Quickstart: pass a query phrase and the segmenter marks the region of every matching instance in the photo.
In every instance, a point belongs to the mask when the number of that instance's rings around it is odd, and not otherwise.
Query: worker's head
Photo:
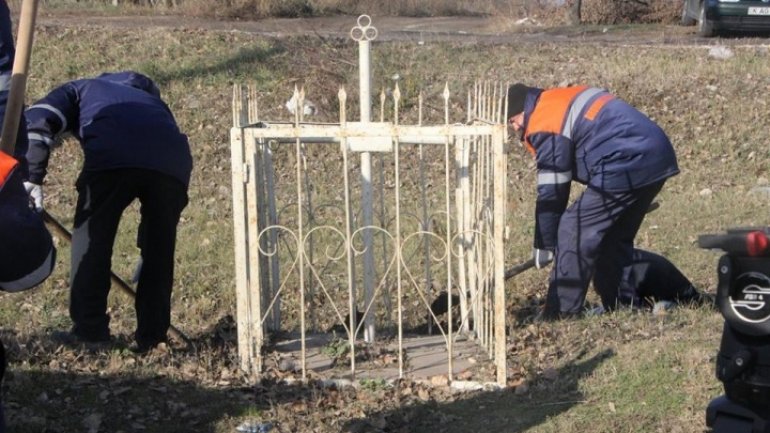
[[[521,83],[517,83],[508,87],[507,100],[506,124],[515,131],[516,135],[521,139],[523,139],[524,127],[524,107],[527,95],[532,88]]]
[[[509,86],[507,94],[508,100],[506,119],[508,122],[514,116],[523,113],[525,102],[527,95],[532,88],[521,83],[516,83],[516,84]]]

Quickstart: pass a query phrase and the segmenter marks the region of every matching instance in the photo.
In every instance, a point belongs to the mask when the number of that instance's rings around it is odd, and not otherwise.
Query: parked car
[[[684,0],[681,21],[682,25],[689,25],[698,24],[698,34],[707,37],[714,36],[723,31],[738,31],[759,32],[770,31],[770,0]]]

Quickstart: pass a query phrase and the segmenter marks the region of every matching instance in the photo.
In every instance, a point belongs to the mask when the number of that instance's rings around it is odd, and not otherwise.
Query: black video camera
[[[725,320],[716,369],[717,378],[723,382],[725,395],[712,400],[707,409],[707,426],[712,428],[714,433],[770,433],[770,227],[764,228],[751,228],[729,229],[726,234],[699,236],[698,246],[707,249],[719,249],[726,253],[719,259],[718,272],[717,304]]]

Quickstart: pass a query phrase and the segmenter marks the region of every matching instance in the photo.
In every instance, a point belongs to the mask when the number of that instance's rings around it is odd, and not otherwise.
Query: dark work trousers
[[[661,300],[677,302],[691,302],[698,296],[698,292],[687,277],[672,263],[665,257],[645,250],[635,249],[633,253],[633,262],[631,272],[626,274],[632,279],[629,284],[634,284],[637,296],[653,303]]]
[[[620,305],[634,305],[638,303],[633,275],[629,275],[633,258],[633,243],[646,212],[665,181],[661,182],[627,192],[611,192],[601,191],[589,186],[577,200],[563,213],[559,223],[554,265],[551,273],[545,311],[546,315],[572,315],[582,312],[591,278],[605,308],[611,310]]]
[[[72,257],[70,315],[74,324],[73,332],[83,339],[93,341],[109,339],[109,317],[106,312],[114,241],[123,211],[137,198],[140,203],[140,224],[138,242],[143,263],[136,291],[135,307],[137,316],[137,328],[135,336],[138,345],[152,345],[165,340],[170,321],[170,305],[173,280],[176,231],[180,215],[187,203],[187,193],[185,185],[177,179],[156,171],[140,169],[116,169],[94,172],[82,172],[77,182],[78,197],[72,243]]]

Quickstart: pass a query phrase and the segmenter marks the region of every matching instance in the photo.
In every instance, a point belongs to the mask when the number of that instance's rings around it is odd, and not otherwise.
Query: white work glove
[[[541,249],[533,248],[533,258],[535,262],[536,269],[541,269],[547,266],[553,261],[554,255],[552,251],[545,249]]]
[[[43,200],[44,196],[43,192],[42,185],[36,184],[31,182],[25,181],[23,184],[26,191],[29,196],[30,202],[36,212],[42,212],[43,208]]]

